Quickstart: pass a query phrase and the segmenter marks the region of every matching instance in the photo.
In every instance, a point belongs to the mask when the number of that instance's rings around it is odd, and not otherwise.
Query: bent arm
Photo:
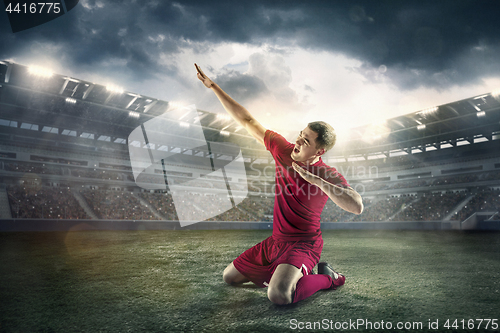
[[[215,83],[205,75],[201,69],[195,64],[196,68],[198,72],[197,76],[202,81],[205,86],[213,91],[221,103],[224,108],[234,120],[235,120],[242,126],[255,138],[262,144],[264,145],[264,139],[266,128],[261,125],[247,110],[233,99]]]
[[[350,188],[344,188],[330,183],[318,177],[317,185],[324,193],[341,208],[351,213],[357,214],[357,215],[361,214],[364,208],[361,196],[354,189]]]
[[[328,182],[304,169],[294,162],[292,165],[295,170],[308,182],[317,186],[335,203],[341,208],[347,211],[358,215],[362,213],[364,207],[362,201],[361,195],[352,188],[344,188]]]

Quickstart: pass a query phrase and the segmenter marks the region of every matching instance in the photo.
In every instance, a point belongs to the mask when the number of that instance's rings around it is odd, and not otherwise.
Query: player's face
[[[324,149],[316,149],[316,140],[318,134],[312,130],[308,127],[300,132],[296,140],[294,149],[292,151],[291,156],[294,161],[303,162],[317,162],[315,161],[324,151]]]

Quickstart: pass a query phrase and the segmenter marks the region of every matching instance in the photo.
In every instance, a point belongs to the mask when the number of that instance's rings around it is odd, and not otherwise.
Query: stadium
[[[347,275],[347,285],[335,292],[321,292],[299,304],[287,307],[273,306],[259,288],[229,288],[220,277],[225,266],[239,254],[271,233],[275,192],[273,157],[236,123],[226,116],[202,110],[187,112],[186,107],[99,83],[94,83],[7,61],[0,61],[0,228],[2,240],[2,315],[0,331],[167,331],[332,331],[347,323],[358,322],[350,331],[378,331],[386,323],[385,329],[402,331],[459,330],[470,331],[497,330],[499,293],[500,167],[500,90],[351,129],[322,160],[338,169],[362,196],[365,210],[361,215],[346,213],[329,200],[322,214],[323,256]],[[165,122],[155,131],[145,125],[161,118]],[[152,160],[146,167],[134,159],[141,154]],[[280,132],[292,142],[298,133]],[[168,121],[168,135],[158,134]],[[239,160],[244,169],[228,167]],[[193,128],[203,137],[192,139]]]

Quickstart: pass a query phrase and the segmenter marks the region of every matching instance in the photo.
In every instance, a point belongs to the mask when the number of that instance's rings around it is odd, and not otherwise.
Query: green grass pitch
[[[270,235],[270,231],[223,230],[204,231],[94,231],[19,233],[0,233],[0,332],[256,332],[321,331],[370,332],[393,331],[426,332],[446,331],[446,320],[453,331],[483,331],[487,322],[478,319],[500,319],[500,233],[473,233],[442,231],[325,231],[322,258],[347,276],[346,285],[335,291],[321,291],[294,306],[275,306],[267,298],[265,288],[227,286],[222,280],[222,270],[241,252]],[[338,330],[335,326],[358,320],[364,320],[367,325]],[[392,330],[379,329],[382,322],[392,324]],[[399,321],[408,329],[397,330],[395,326]],[[430,329],[428,324],[437,322],[437,330]],[[490,321],[488,332],[500,331],[493,329]]]

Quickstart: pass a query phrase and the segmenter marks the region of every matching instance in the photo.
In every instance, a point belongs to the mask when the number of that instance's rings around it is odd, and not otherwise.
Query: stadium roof
[[[137,127],[149,120],[178,107],[169,102],[126,91],[118,87],[104,85],[52,73],[44,69],[24,66],[7,61],[0,61],[0,124],[4,135],[39,138],[41,133],[48,144],[69,139],[81,146],[96,147],[111,146],[118,151],[127,152],[127,136]],[[339,143],[327,156],[348,160],[353,158],[368,159],[375,157],[387,157],[399,154],[411,154],[416,151],[425,151],[495,140],[500,137],[500,91],[485,94],[397,117],[383,120],[379,123],[353,128],[349,137]],[[269,154],[236,123],[225,115],[198,110],[198,115],[179,119],[179,124],[201,123],[206,141],[219,142],[231,141],[242,147],[245,155],[253,160],[261,158],[270,159]]]
[[[351,136],[336,153],[341,153],[344,157],[361,156],[365,158],[379,154],[388,157],[395,153],[411,154],[416,151],[421,152],[478,143],[500,139],[500,91],[497,91],[438,106],[382,121],[380,123],[354,128],[351,132]]]
[[[129,135],[134,129],[147,121],[178,107],[166,101],[125,91],[118,87],[99,84],[52,73],[46,69],[29,67],[6,61],[0,61],[0,124],[5,126],[2,131],[6,134],[21,134],[36,137],[40,132],[86,139],[93,139],[92,145],[97,141],[112,143],[125,144]],[[199,110],[198,116],[179,119],[179,124],[201,124],[206,140],[214,142],[222,142],[237,139],[244,147],[252,149],[252,141],[246,132],[228,116]],[[257,143],[254,143],[256,149],[261,150]],[[54,137],[54,141],[61,139]]]
[[[500,134],[500,91],[485,94],[416,112],[382,121],[378,124],[369,125],[353,129],[350,143],[345,148],[352,151],[365,152],[377,150],[382,152],[395,149],[407,149],[422,148],[432,146],[439,149],[439,144],[448,143],[454,146],[459,142],[464,140],[472,143],[479,138],[491,141],[495,135]]]

